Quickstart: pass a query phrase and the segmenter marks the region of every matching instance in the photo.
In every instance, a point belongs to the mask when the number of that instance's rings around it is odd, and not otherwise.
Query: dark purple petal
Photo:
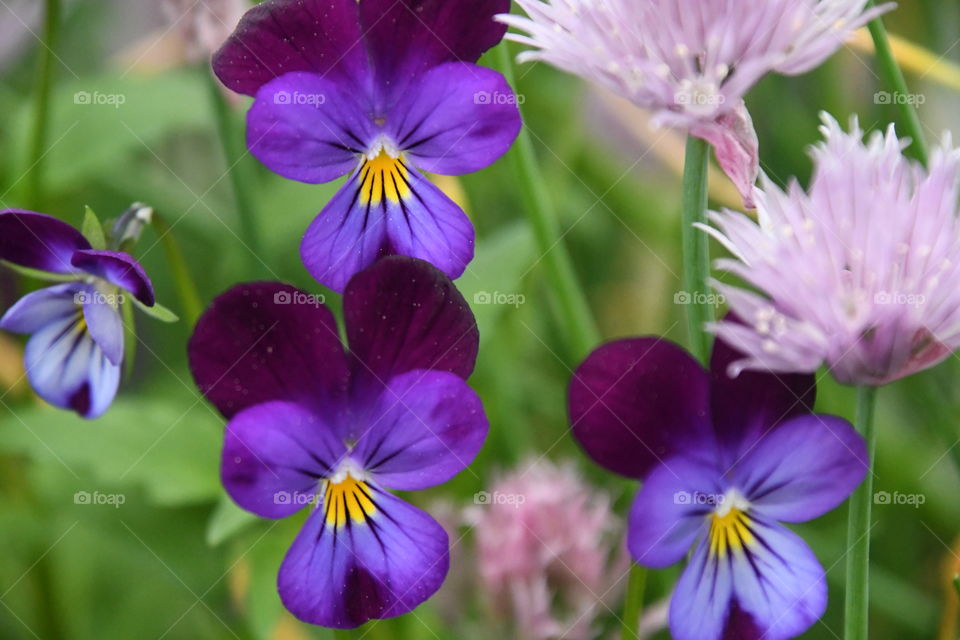
[[[390,105],[392,98],[403,94],[412,78],[442,63],[452,61],[476,62],[481,54],[498,43],[506,31],[506,26],[494,21],[494,15],[509,12],[510,0],[363,0],[360,4],[361,26],[378,85],[386,103]]]
[[[677,454],[689,454],[699,449],[711,450],[713,443],[709,418],[709,377],[700,365],[681,348],[663,339],[651,337],[619,340],[599,347],[576,370],[570,384],[569,409],[574,436],[592,459],[609,470],[629,477],[642,478],[656,465]]]
[[[332,473],[346,450],[343,443],[321,417],[296,404],[288,402],[268,402],[245,409],[234,416],[228,424],[222,456],[221,477],[224,487],[236,503],[247,510],[266,518],[281,518],[292,514],[309,504],[314,504],[323,479]]]
[[[507,151],[519,133],[522,124],[514,93],[502,75],[493,70],[467,63],[451,62],[430,70],[419,79],[416,90],[405,93],[387,119],[387,127],[399,147],[410,156],[412,164],[422,170],[443,174],[456,175],[473,172],[488,166]]]
[[[307,271],[319,282],[334,291],[341,292],[345,289],[351,277],[372,264],[381,256],[387,253],[386,218],[380,210],[361,205],[359,201],[361,172],[355,172],[308,227],[300,246],[301,258]]]
[[[682,458],[671,458],[653,470],[645,480],[632,506],[629,517],[627,535],[628,548],[635,562],[647,567],[662,568],[680,561],[690,550],[698,536],[707,532],[705,514],[717,505],[717,496],[722,496],[725,490],[718,480],[722,477],[721,471],[701,462]]]
[[[463,210],[437,187],[411,167],[406,175],[409,192],[408,196],[388,205],[386,213],[389,253],[417,258],[429,262],[451,278],[457,278],[462,275],[474,254],[475,233],[472,223]]]
[[[441,586],[449,567],[449,544],[447,534],[435,520],[419,509],[368,484],[375,510],[362,523],[347,519],[345,524],[337,526],[328,519],[325,508],[319,508],[311,514],[284,560],[278,576],[279,593],[284,605],[300,620],[313,624],[337,628],[354,628],[369,620],[393,617],[410,611],[431,596]]]
[[[28,378],[32,387],[39,396],[54,406],[72,410],[86,418],[99,417],[111,404],[118,388],[120,375],[120,366],[110,362],[86,328],[80,308],[75,306],[75,312],[64,317],[59,317],[36,331],[27,342],[24,361]]]
[[[291,286],[273,282],[238,284],[217,298],[200,318],[188,345],[190,366],[197,386],[228,419],[244,408],[273,400],[286,400],[312,407],[328,422],[336,424],[350,376],[333,314],[313,296]]]
[[[63,274],[76,272],[70,261],[75,251],[90,249],[90,245],[79,231],[54,217],[44,214],[20,210],[7,210],[0,213],[0,259],[34,269]]]
[[[152,283],[142,267],[131,255],[122,252],[91,250],[79,250],[72,256],[72,264],[79,269],[104,279],[130,292],[140,301],[147,306],[151,306],[156,302]]]
[[[813,409],[816,385],[814,376],[806,374],[776,374],[746,370],[734,379],[727,374],[728,366],[744,356],[719,338],[714,343],[710,366],[712,379],[711,396],[711,408],[713,424],[719,441],[725,449],[726,455],[735,458],[742,452],[748,449],[762,436],[774,427],[795,416],[809,414]]]
[[[314,73],[293,72],[275,79],[261,87],[247,118],[247,141],[250,152],[273,171],[287,178],[309,183],[322,183],[341,177],[357,167],[359,156],[368,151],[378,133],[373,123],[373,115],[355,92],[343,90],[342,85]]]
[[[669,624],[671,635],[674,640],[720,640],[730,612],[734,587],[731,563],[726,561],[718,562],[716,557],[710,554],[709,540],[704,538],[693,553],[676,586],[670,601]]]
[[[786,640],[800,635],[813,625],[824,613],[827,602],[827,588],[824,570],[813,553],[803,540],[783,526],[754,517],[751,529],[758,541],[748,547],[749,560],[744,554],[733,554],[733,581],[736,601],[743,612],[749,616],[753,625],[764,632],[758,637],[773,640]]]
[[[353,436],[357,443],[352,455],[366,471],[372,474],[379,485],[398,490],[416,490],[428,488],[448,481],[471,463],[483,445],[489,426],[479,397],[459,376],[445,371],[414,370],[392,378]]]
[[[77,308],[76,294],[87,289],[80,283],[67,283],[40,289],[21,297],[0,319],[0,329],[17,333],[28,334],[38,331],[48,324],[75,316]]]
[[[82,302],[83,314],[87,330],[110,362],[118,365],[122,363],[124,354],[124,328],[120,313],[114,306],[90,285],[85,292],[77,296]]]
[[[813,414],[792,418],[758,442],[738,463],[735,472],[738,485],[751,503],[767,517],[777,521],[800,522],[820,516],[841,504],[862,481],[869,469],[869,460],[865,441],[846,420],[828,415]]]
[[[411,258],[395,256],[383,259],[351,280],[344,295],[344,317],[355,374],[362,383],[373,383],[377,391],[394,376],[416,369],[428,369],[451,372],[466,379],[473,370],[479,343],[479,335],[474,317],[466,302],[449,278],[430,264]]]
[[[213,58],[213,71],[226,86],[237,92],[253,96],[262,85],[287,72],[307,71],[319,74],[354,87],[364,87],[368,81],[367,62],[358,24],[357,0],[268,0],[246,13],[234,32]]]

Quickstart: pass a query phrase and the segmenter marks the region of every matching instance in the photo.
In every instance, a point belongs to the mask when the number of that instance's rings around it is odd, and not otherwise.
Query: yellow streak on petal
[[[376,508],[370,497],[370,490],[366,483],[358,480],[348,474],[342,481],[335,483],[327,481],[324,497],[324,506],[327,525],[339,527],[346,525],[348,516],[353,522],[360,524],[364,522],[376,512]]]
[[[754,544],[755,538],[749,528],[751,522],[748,516],[740,509],[734,508],[724,515],[712,514],[711,519],[709,537],[711,556],[725,557],[729,550],[739,551]]]
[[[382,149],[377,156],[364,162],[360,168],[360,204],[365,205],[379,205],[385,197],[392,203],[398,203],[401,199],[409,196],[408,172],[402,157],[392,157]]]

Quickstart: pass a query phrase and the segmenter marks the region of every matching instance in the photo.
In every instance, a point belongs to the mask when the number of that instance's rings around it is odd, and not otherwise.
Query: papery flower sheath
[[[456,279],[473,257],[474,230],[466,214],[419,171],[456,175],[476,171],[492,163],[509,148],[522,126],[514,94],[500,73],[474,64],[482,53],[500,41],[506,28],[493,21],[493,16],[509,8],[507,0],[271,0],[249,11],[231,37],[214,58],[214,71],[227,87],[256,98],[248,114],[247,140],[251,153],[272,170],[285,177],[309,183],[324,183],[349,174],[347,181],[309,227],[300,247],[306,269],[321,283],[341,292],[351,276],[385,254],[402,254],[426,260]]]
[[[960,346],[960,251],[960,154],[948,135],[932,155],[928,171],[901,154],[906,142],[898,140],[891,125],[885,135],[876,132],[866,140],[855,119],[848,134],[835,121],[824,113],[824,142],[813,149],[814,175],[806,193],[794,180],[784,192],[765,177],[757,193],[759,224],[731,211],[711,214],[712,223],[720,230],[709,229],[737,258],[718,260],[716,266],[740,277],[759,292],[717,284],[742,322],[723,322],[712,329],[746,354],[732,366],[734,372],[747,368],[811,373],[824,363],[840,382],[856,385],[881,385],[937,364]]]
[[[431,516],[389,492],[425,489],[447,481],[469,465],[481,447],[489,427],[480,400],[464,381],[474,367],[479,338],[472,312],[450,280],[433,266],[410,257],[388,256],[350,280],[343,301],[349,352],[344,351],[332,313],[314,297],[287,285],[269,282],[238,285],[219,297],[200,319],[189,345],[190,366],[202,392],[228,419],[220,478],[236,504],[265,518],[284,518],[310,505],[307,520],[280,567],[277,587],[284,605],[302,621],[329,627],[353,628],[371,619],[393,617],[412,610],[439,589],[449,568],[448,534]]]
[[[752,188],[759,171],[758,142],[743,96],[768,72],[796,75],[812,70],[838,49],[854,30],[894,5],[888,4],[865,11],[867,0],[517,0],[529,17],[505,15],[498,19],[526,33],[507,37],[535,48],[520,55],[520,60],[540,60],[595,82],[653,112],[657,124],[681,128],[713,145],[720,165],[738,187],[748,207],[752,207]]]
[[[72,410],[86,418],[97,418],[110,406],[117,392],[124,354],[124,329],[119,308],[127,292],[149,308],[155,304],[153,286],[140,264],[128,254],[118,251],[95,250],[81,232],[52,216],[23,210],[0,211],[0,260],[38,272],[39,277],[48,276],[62,283],[29,293],[13,305],[0,319],[0,329],[30,335],[25,352],[25,367],[28,380],[37,394],[54,406]]]
[[[650,567],[665,567],[681,561],[692,548],[692,554],[670,600],[670,630],[675,640],[784,640],[801,634],[823,614],[828,599],[824,570],[806,543],[779,522],[802,522],[820,516],[844,502],[869,470],[866,444],[848,422],[836,417],[813,413],[814,377],[750,372],[731,379],[726,372],[731,361],[741,356],[719,340],[715,344],[709,373],[682,349],[660,338],[635,338],[613,342],[596,349],[575,372],[570,389],[569,407],[574,436],[592,459],[611,471],[644,481],[629,514],[627,548],[638,563]]]

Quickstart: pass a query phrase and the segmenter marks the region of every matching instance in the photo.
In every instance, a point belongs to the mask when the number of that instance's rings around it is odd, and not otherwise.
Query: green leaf
[[[121,310],[124,328],[124,380],[128,379],[132,372],[135,360],[137,341],[136,326],[133,311],[133,305],[127,304],[121,304]]]
[[[212,547],[217,546],[244,530],[247,526],[257,521],[257,516],[238,507],[229,496],[223,496],[217,504],[208,522],[205,539],[208,545]]]
[[[0,423],[5,427],[0,449],[61,467],[72,475],[90,475],[96,486],[141,487],[154,504],[177,505],[213,502],[224,494],[217,473],[222,443],[223,421],[191,386],[189,373],[181,368],[154,379],[148,387],[164,390],[165,394],[128,392],[117,399],[109,410],[97,420],[85,420],[72,413],[43,405],[9,409],[0,404]]]
[[[0,264],[5,266],[24,277],[57,282],[68,282],[77,280],[77,276],[70,274],[60,274],[31,268],[18,265],[4,260],[0,260]]]
[[[174,323],[179,321],[179,317],[169,309],[156,302],[153,306],[147,306],[136,298],[131,296],[130,298],[140,311],[159,321],[167,323]]]
[[[98,250],[105,250],[107,246],[102,224],[94,211],[87,205],[85,212],[82,228],[82,233],[90,243],[93,249]]]

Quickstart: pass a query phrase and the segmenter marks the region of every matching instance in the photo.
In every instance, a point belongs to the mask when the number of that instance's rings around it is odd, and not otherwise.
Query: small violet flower
[[[712,329],[747,355],[732,366],[733,374],[745,368],[787,372],[812,372],[825,363],[840,382],[853,385],[882,385],[939,363],[960,346],[960,296],[956,284],[960,276],[960,150],[954,148],[948,135],[931,157],[929,171],[902,156],[904,146],[890,126],[885,136],[878,132],[865,140],[854,118],[849,135],[831,117],[823,115],[825,141],[813,150],[815,171],[807,193],[794,181],[784,192],[765,177],[757,193],[759,224],[731,210],[711,215],[718,230],[706,228],[738,258],[719,260],[716,265],[742,278],[762,294],[716,283],[741,321],[722,322]]]
[[[804,73],[817,66],[838,49],[854,30],[894,6],[890,3],[864,12],[868,0],[517,0],[529,17],[502,15],[498,19],[526,33],[508,37],[536,49],[521,54],[520,60],[543,60],[563,70],[593,81],[653,112],[657,124],[681,128],[713,145],[720,165],[738,187],[747,207],[752,207],[752,187],[759,173],[758,140],[742,97],[769,71],[792,75]]]
[[[866,444],[848,422],[836,417],[812,413],[815,389],[813,376],[746,373],[734,379],[727,376],[727,367],[740,355],[718,339],[708,373],[682,349],[657,337],[619,340],[596,349],[576,371],[571,383],[569,405],[573,434],[591,458],[609,470],[644,481],[628,517],[627,547],[638,564],[657,568],[672,565],[693,551],[670,601],[670,630],[676,640],[717,640],[735,638],[782,640],[800,635],[823,614],[828,599],[824,570],[805,542],[778,522],[804,522],[828,512],[845,500],[869,470]]]
[[[25,351],[25,366],[27,377],[36,393],[52,405],[73,411],[86,418],[96,418],[106,411],[112,402],[118,389],[124,355],[124,328],[119,309],[127,292],[148,308],[155,304],[153,286],[140,264],[128,254],[118,251],[96,250],[79,231],[52,216],[23,210],[0,211],[0,259],[12,265],[36,271],[40,277],[48,277],[62,283],[29,293],[13,305],[0,319],[0,329],[30,335]]]
[[[343,305],[349,352],[344,351],[332,313],[315,297],[287,285],[269,282],[238,285],[219,297],[202,316],[189,343],[190,366],[202,392],[228,419],[220,476],[228,493],[242,508],[269,519],[289,516],[310,505],[310,514],[279,569],[278,588],[283,604],[302,621],[329,627],[353,628],[371,619],[393,617],[412,610],[441,587],[449,566],[448,534],[431,516],[388,492],[425,489],[447,481],[469,465],[481,447],[489,427],[479,398],[465,383],[474,366],[479,339],[473,314],[450,280],[427,262],[393,255],[353,277],[346,288]]]
[[[571,464],[557,466],[544,459],[522,465],[497,481],[491,488],[486,500],[470,510],[468,517],[475,533],[477,571],[495,612],[513,620],[516,637],[532,640],[563,638],[570,640],[588,640],[594,636],[591,627],[597,615],[607,610],[602,597],[611,595],[625,568],[625,557],[617,553],[611,558],[609,541],[621,528],[606,497],[590,487]]]
[[[400,254],[428,260],[452,278],[460,276],[474,255],[474,230],[466,214],[419,171],[456,175],[477,171],[492,163],[509,148],[522,126],[513,92],[499,73],[474,64],[482,53],[499,42],[507,28],[493,21],[493,15],[509,9],[509,0],[270,0],[248,11],[233,35],[213,59],[214,72],[230,89],[256,98],[248,114],[247,140],[251,153],[269,168],[287,178],[318,184],[351,175],[310,226],[301,243],[301,256],[308,271],[324,285],[341,292],[351,277],[383,255]]]

